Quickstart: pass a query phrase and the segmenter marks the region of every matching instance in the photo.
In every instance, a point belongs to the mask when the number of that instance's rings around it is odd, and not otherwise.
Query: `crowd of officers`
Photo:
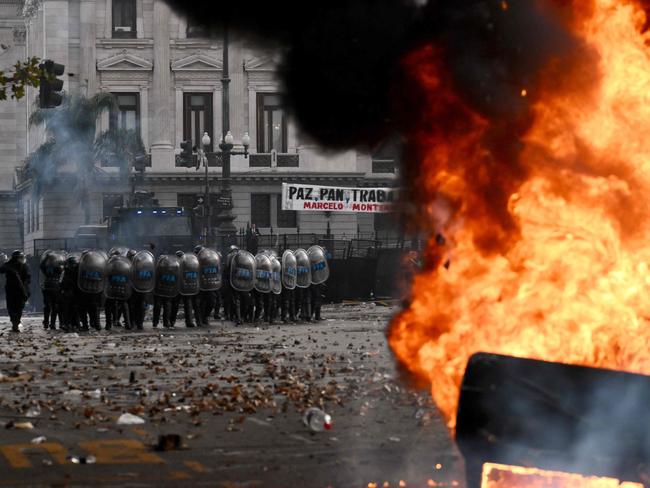
[[[143,329],[147,305],[153,305],[152,327],[175,327],[180,306],[183,306],[185,327],[208,327],[211,318],[229,320],[238,324],[264,321],[272,325],[278,318],[283,322],[321,320],[321,303],[329,270],[325,250],[317,245],[308,249],[285,250],[280,258],[274,251],[263,251],[254,256],[249,252],[232,245],[224,260],[220,252],[198,245],[191,254],[180,251],[156,257],[148,250],[137,251],[121,247],[113,248],[107,253],[100,250],[87,250],[79,253],[49,250],[42,254],[40,265],[44,310],[43,327],[54,330],[58,321],[60,330],[71,332],[102,328],[100,312],[104,310],[106,330],[122,325],[126,329]],[[6,288],[7,304],[13,331],[18,332],[23,308],[28,296],[30,276],[22,253],[15,250],[10,260],[0,267],[0,272],[7,275]]]

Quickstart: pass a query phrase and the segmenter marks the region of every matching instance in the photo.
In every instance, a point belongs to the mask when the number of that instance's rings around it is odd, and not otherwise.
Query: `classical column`
[[[245,99],[248,95],[245,91],[245,85],[243,64],[244,56],[244,45],[239,35],[234,35],[231,37],[229,66],[231,82],[230,83],[230,129],[234,137],[236,143],[240,143],[243,132],[249,130],[244,128],[245,114],[244,116]]]
[[[84,93],[83,87],[84,83],[87,87],[86,96],[92,96],[97,90],[96,61],[96,31],[95,0],[81,0],[80,5],[80,45],[81,67],[80,65],[82,87],[81,92]]]
[[[154,56],[152,97],[151,126],[153,143],[151,149],[153,169],[174,168],[174,149],[172,145],[171,94],[170,45],[169,27],[170,9],[164,0],[154,0],[154,13],[153,17],[154,33],[153,37],[154,43]]]

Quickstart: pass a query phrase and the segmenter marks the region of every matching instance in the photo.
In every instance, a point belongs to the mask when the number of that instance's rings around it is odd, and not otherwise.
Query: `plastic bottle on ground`
[[[330,430],[332,426],[332,421],[331,416],[320,409],[315,407],[312,407],[305,411],[303,418],[304,424],[309,427],[311,431],[318,432],[326,430]]]

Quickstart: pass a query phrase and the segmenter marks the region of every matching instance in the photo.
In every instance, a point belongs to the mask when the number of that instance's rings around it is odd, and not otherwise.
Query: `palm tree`
[[[142,142],[137,132],[122,129],[105,131],[95,140],[98,116],[105,110],[116,109],[115,98],[109,93],[101,92],[89,98],[78,95],[65,95],[62,104],[58,107],[50,109],[39,109],[32,113],[29,121],[30,125],[44,125],[49,139],[28,156],[25,163],[27,171],[32,183],[32,192],[37,198],[60,174],[64,174],[73,181],[71,190],[77,197],[83,209],[85,224],[90,224],[90,201],[89,194],[98,171],[96,162],[104,162],[119,166],[123,177],[128,175],[126,169],[130,167],[136,154],[145,152]]]

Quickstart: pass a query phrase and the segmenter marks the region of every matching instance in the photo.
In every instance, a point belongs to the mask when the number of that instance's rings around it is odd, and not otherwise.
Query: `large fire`
[[[650,374],[650,52],[645,11],[632,0],[595,0],[575,3],[570,23],[573,34],[584,42],[584,55],[568,70],[552,62],[530,86],[512,88],[532,101],[532,118],[521,134],[511,133],[520,143],[513,166],[502,163],[509,158],[485,146],[489,123],[465,105],[450,86],[435,46],[424,47],[405,61],[407,67],[431,96],[425,103],[432,120],[449,121],[453,129],[425,125],[414,140],[421,152],[421,179],[414,184],[414,194],[426,209],[429,228],[445,236],[445,244],[433,236],[426,249],[424,270],[413,279],[411,304],[392,323],[388,339],[398,359],[410,370],[430,383],[432,394],[452,429],[464,367],[471,354],[481,351]]]

